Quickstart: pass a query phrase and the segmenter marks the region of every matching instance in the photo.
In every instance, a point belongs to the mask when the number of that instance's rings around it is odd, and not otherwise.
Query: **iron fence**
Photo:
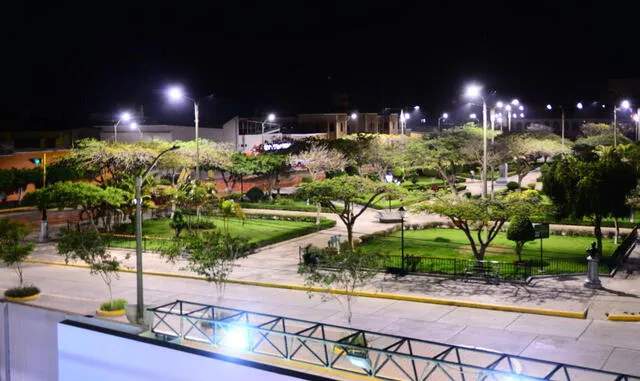
[[[154,320],[151,331],[161,340],[174,340],[182,345],[209,345],[213,349],[243,355],[248,354],[316,367],[321,371],[325,369],[366,376],[381,380],[419,381],[426,380],[598,380],[640,381],[640,377],[513,355],[488,350],[417,339],[303,320],[224,307],[179,300],[147,310],[153,312]]]
[[[615,275],[619,267],[621,266],[632,251],[635,248],[638,236],[638,224],[636,226],[629,235],[628,235],[620,246],[618,246],[608,261],[608,269],[611,276]]]

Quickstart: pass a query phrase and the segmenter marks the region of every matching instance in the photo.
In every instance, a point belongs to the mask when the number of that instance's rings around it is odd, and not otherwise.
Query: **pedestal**
[[[505,163],[499,166],[499,178],[494,182],[498,185],[506,185],[508,182],[508,165],[509,164]]]
[[[603,288],[599,279],[599,261],[598,257],[589,256],[587,259],[588,267],[587,274],[587,278],[585,279],[584,286],[588,288],[595,289]]]
[[[40,243],[47,242],[49,237],[48,236],[48,221],[46,220],[41,220],[40,228],[40,232],[38,238],[38,242]]]

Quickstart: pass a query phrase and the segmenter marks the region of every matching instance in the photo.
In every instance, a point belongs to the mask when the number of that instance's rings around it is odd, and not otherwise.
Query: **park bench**
[[[468,264],[465,268],[463,274],[465,283],[470,279],[482,279],[490,283],[498,285],[500,282],[499,267],[494,265],[499,262],[491,261],[475,261]]]

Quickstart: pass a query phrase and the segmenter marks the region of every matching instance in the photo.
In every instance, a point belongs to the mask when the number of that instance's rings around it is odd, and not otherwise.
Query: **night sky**
[[[398,108],[419,104],[429,117],[460,106],[464,101],[460,96],[464,84],[472,80],[485,85],[485,90],[505,98],[517,97],[542,111],[547,102],[571,104],[577,100],[610,102],[625,97],[640,101],[638,88],[611,90],[609,78],[640,78],[640,19],[630,2],[559,1],[501,2],[398,2],[265,1],[257,3],[238,1],[124,3],[114,2],[88,2],[65,5],[4,5],[2,28],[3,42],[4,89],[0,106],[0,123],[28,128],[69,128],[87,125],[90,113],[111,113],[142,104],[148,117],[164,123],[190,123],[193,111],[187,106],[170,105],[162,95],[167,84],[180,83],[194,97],[212,96],[202,101],[204,125],[216,125],[235,115],[263,115],[271,110],[285,116],[303,112],[360,111],[378,112],[385,107]]]

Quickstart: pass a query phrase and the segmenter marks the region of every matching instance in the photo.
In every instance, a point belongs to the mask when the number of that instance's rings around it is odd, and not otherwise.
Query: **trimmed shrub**
[[[174,229],[176,238],[179,237],[183,229],[187,227],[187,222],[181,209],[176,209],[170,223],[170,228]]]
[[[311,183],[313,182],[313,178],[310,176],[305,176],[301,178],[301,182],[304,183]]]
[[[520,189],[520,185],[516,182],[515,181],[511,181],[506,184],[506,188],[510,191],[514,191]]]
[[[253,187],[246,193],[247,199],[248,197],[250,201],[254,202],[258,202],[262,200],[265,196],[265,194],[261,188],[257,187]]]
[[[100,305],[100,310],[105,311],[114,311],[126,309],[125,308],[128,302],[124,299],[115,299],[110,301],[104,302]]]
[[[528,189],[534,190],[536,186],[536,184],[534,183],[528,183],[527,186]]]
[[[9,289],[4,292],[5,297],[11,297],[20,298],[32,296],[37,294],[41,292],[40,291],[37,287],[33,286],[27,286],[23,287],[17,287]]]

